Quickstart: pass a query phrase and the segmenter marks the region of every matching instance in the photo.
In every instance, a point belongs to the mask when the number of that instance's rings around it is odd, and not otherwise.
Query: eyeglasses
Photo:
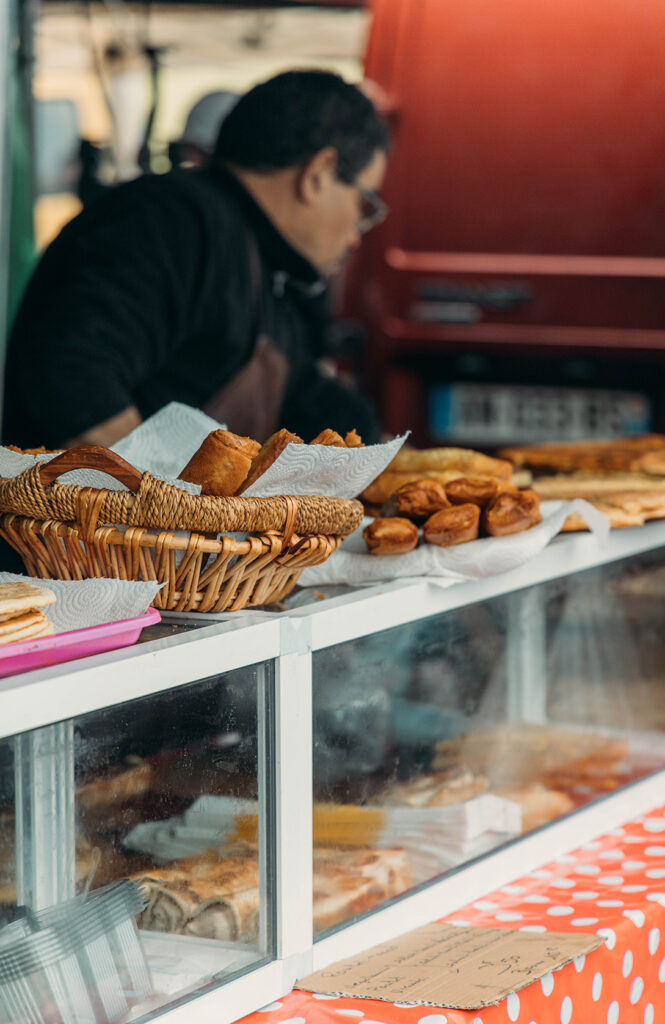
[[[358,230],[363,234],[367,232],[385,220],[389,211],[389,207],[374,190],[367,189],[356,182],[350,184],[359,191],[361,198],[361,209],[358,221]]]

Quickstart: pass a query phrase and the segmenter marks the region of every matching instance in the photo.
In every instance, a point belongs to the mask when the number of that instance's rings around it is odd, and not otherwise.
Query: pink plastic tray
[[[142,629],[161,620],[160,611],[150,607],[147,612],[137,617],[66,632],[20,643],[0,647],[0,678],[42,667],[84,657],[133,644],[137,641]]]

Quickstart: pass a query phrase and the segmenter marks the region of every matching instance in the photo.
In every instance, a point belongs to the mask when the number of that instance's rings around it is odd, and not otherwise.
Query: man
[[[386,167],[389,139],[385,123],[363,92],[328,71],[292,71],[277,76],[247,92],[223,121],[211,164],[206,170],[145,177],[113,190],[84,210],[47,249],[26,292],[10,341],[6,370],[4,441],[26,447],[115,442],[168,402],[178,401],[202,408],[237,432],[250,434],[260,441],[279,425],[309,439],[327,425],[343,433],[354,426],[370,441],[378,439],[378,426],[367,400],[316,369],[324,347],[326,283],[369,227],[386,211],[377,195]]]

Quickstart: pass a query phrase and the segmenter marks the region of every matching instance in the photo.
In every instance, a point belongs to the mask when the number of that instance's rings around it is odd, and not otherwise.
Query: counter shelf
[[[0,764],[4,917],[10,920],[18,900],[43,906],[69,897],[88,875],[93,847],[102,851],[95,885],[121,875],[156,875],[163,859],[193,855],[198,892],[174,901],[181,916],[166,924],[175,877],[162,878],[163,915],[153,911],[142,934],[159,996],[139,1019],[187,1022],[196,998],[197,1021],[229,1022],[280,997],[304,974],[449,912],[661,802],[665,777],[665,717],[661,612],[665,595],[665,523],[643,528],[614,532],[604,546],[591,536],[560,537],[528,565],[501,576],[445,588],[427,580],[405,581],[356,590],[277,613],[243,613],[221,618],[169,617],[133,647],[3,680],[0,684]],[[439,803],[446,807],[450,782],[513,803],[514,790],[535,787],[561,793],[560,816],[523,833],[476,828],[464,843],[449,829],[446,859],[415,862],[405,838],[412,806],[423,786],[440,785]],[[202,795],[227,798],[217,809],[224,817],[224,861],[244,857],[252,885],[201,925],[201,905],[215,896],[215,879],[202,848],[190,845]],[[158,845],[147,853],[122,845],[135,825],[187,814],[185,833],[164,825]],[[344,837],[334,805],[379,811],[380,835],[361,818]],[[359,898],[341,900],[337,878]],[[237,931],[219,929],[227,911]]]

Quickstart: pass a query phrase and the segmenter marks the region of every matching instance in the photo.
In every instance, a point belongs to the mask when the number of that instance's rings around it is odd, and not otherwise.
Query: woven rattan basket
[[[164,584],[153,604],[163,610],[213,612],[270,604],[281,600],[293,589],[303,568],[323,562],[360,523],[363,509],[358,501],[315,496],[252,498],[194,496],[138,470],[107,449],[89,446],[68,451],[49,462],[35,465],[13,478],[0,478],[0,535],[21,555],[30,576],[70,580],[99,577],[133,580],[156,580]],[[128,492],[55,483],[66,471],[85,468],[99,469],[126,484]]]

